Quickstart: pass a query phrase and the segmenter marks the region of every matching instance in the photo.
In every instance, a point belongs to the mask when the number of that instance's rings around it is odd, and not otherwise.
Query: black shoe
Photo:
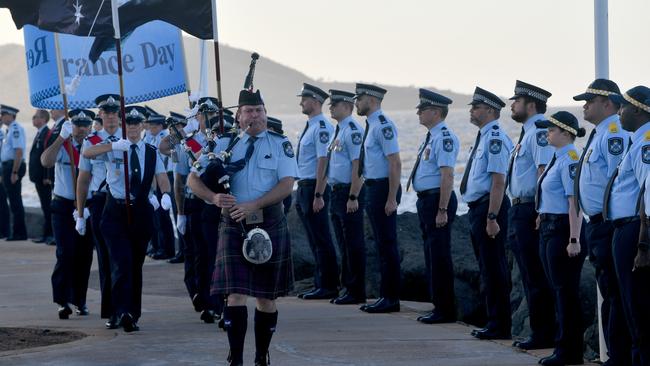
[[[184,256],[180,255],[179,255],[172,258],[167,261],[168,263],[173,264],[183,263],[184,261]]]
[[[576,365],[578,365],[585,363],[581,355],[577,355],[573,357],[568,357],[562,356],[556,353],[555,353],[550,356],[541,359],[539,362],[541,365],[552,366]]]
[[[482,331],[478,331],[472,334],[475,338],[483,340],[506,339],[511,339],[511,333],[508,331],[502,331],[495,329],[484,328],[486,329]]]
[[[418,321],[425,324],[432,324],[453,323],[456,321],[455,317],[450,316],[446,316],[439,312],[433,311],[425,315],[418,317],[417,320]]]
[[[45,237],[40,237],[42,238],[35,238],[30,240],[34,243],[40,244],[48,242],[47,241]]]
[[[329,299],[337,297],[338,293],[336,290],[335,290],[318,289],[314,291],[303,295],[302,299],[306,300],[321,299]]]
[[[214,313],[214,311],[210,310],[204,310],[201,312],[200,319],[206,323],[207,323],[211,324],[215,322]]]
[[[399,300],[393,300],[386,298],[382,298],[382,299],[373,304],[366,307],[364,311],[368,313],[383,313],[400,312],[400,304]]]
[[[384,298],[383,297],[379,297],[374,303],[370,304],[367,303],[360,306],[360,310],[365,312],[366,311],[368,307],[372,306],[384,300]]]
[[[474,336],[476,336],[477,333],[483,332],[487,331],[487,329],[485,326],[484,328],[480,328],[474,329],[471,331],[471,335]]]
[[[163,253],[156,253],[152,255],[151,258],[155,260],[167,260],[173,257],[173,256]]]
[[[254,363],[254,366],[266,366],[270,365],[270,357],[268,352],[263,356],[258,356],[256,355]]]
[[[27,240],[27,237],[25,236],[12,236],[7,238],[6,241],[23,241]]]
[[[339,296],[339,297],[332,300],[331,303],[339,305],[346,305],[364,303],[366,299],[358,298],[350,294],[344,294],[346,295]]]
[[[63,320],[65,319],[69,319],[69,317],[72,313],[72,309],[66,304],[67,305],[60,306],[58,310],[58,313],[59,319]]]
[[[56,242],[54,238],[50,238],[50,240],[44,244],[51,246],[56,246]]]
[[[116,329],[119,327],[117,317],[114,315],[113,315],[106,321],[105,326],[108,329]]]
[[[543,349],[550,348],[554,347],[554,341],[539,341],[531,337],[529,337],[523,340],[513,342],[513,347],[515,347],[524,350],[528,350]]]
[[[318,290],[317,288],[313,288],[313,289],[308,290],[297,295],[297,297],[302,299],[304,296],[304,295],[312,293],[312,292],[316,292]]]
[[[134,319],[129,313],[126,313],[121,316],[119,325],[124,329],[124,331],[128,333],[130,332],[139,331],[139,327]]]
[[[200,312],[203,310],[203,306],[201,300],[199,296],[199,294],[195,294],[192,298],[192,303],[196,312]]]
[[[80,316],[85,316],[89,315],[89,310],[86,305],[84,305],[80,307],[77,307],[76,312],[77,315]]]

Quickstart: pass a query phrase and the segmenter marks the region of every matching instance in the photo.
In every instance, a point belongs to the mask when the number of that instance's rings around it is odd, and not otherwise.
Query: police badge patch
[[[394,133],[391,127],[386,127],[382,129],[382,133],[385,139],[389,140],[393,139],[394,135]]]
[[[608,139],[608,150],[610,154],[614,155],[618,155],[622,153],[624,149],[623,146],[624,142],[622,137],[614,137]]]
[[[548,135],[547,131],[540,131],[536,133],[536,140],[538,145],[542,147],[544,147],[548,145],[548,139],[547,141]]]
[[[294,152],[291,143],[288,141],[286,141],[282,144],[284,152],[287,157],[292,158],[294,157]]]
[[[571,164],[568,166],[570,178],[573,179],[575,179],[576,176],[578,163],[573,163],[575,164]]]
[[[20,137],[20,133],[19,130],[14,130],[13,132],[13,136],[14,138],[18,138]]]
[[[329,132],[325,131],[323,131],[319,133],[319,139],[321,143],[328,143],[329,141]]]
[[[443,139],[443,150],[447,152],[452,152],[454,147],[453,139],[449,138],[445,138],[447,139]]]
[[[650,164],[650,145],[646,145],[642,147],[642,159],[643,163],[648,164]]]
[[[351,136],[352,143],[355,145],[360,145],[362,142],[362,137],[361,133],[352,133]]]
[[[498,139],[493,139],[489,141],[489,152],[493,154],[498,154],[501,152],[502,148],[502,141]]]

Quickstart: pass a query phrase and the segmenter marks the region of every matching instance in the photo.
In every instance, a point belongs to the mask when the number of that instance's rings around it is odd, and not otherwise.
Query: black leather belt
[[[276,217],[284,214],[283,208],[284,208],[283,204],[281,202],[271,206],[265,207],[261,210],[263,210],[263,214],[265,218],[270,217]],[[223,216],[231,220],[233,219],[230,216],[230,210],[226,208],[222,208],[221,212],[222,216]]]
[[[341,183],[336,183],[338,184],[333,184],[331,185],[332,191],[347,190],[349,190],[351,186],[351,184]]]
[[[384,183],[389,181],[389,179],[387,178],[380,178],[376,179],[365,179],[364,184],[368,186],[371,186],[375,184]]]
[[[441,193],[440,192],[440,188],[438,187],[439,188],[434,188],[418,192],[417,191],[417,196],[418,198],[422,198],[428,196]]]
[[[612,224],[616,227],[618,228],[623,226],[629,223],[635,222],[640,220],[641,219],[637,216],[633,216],[631,217],[626,217],[617,219],[612,221]]]
[[[604,217],[603,219],[602,213],[597,213],[599,214],[591,215],[589,217],[589,223],[598,224],[604,222]]]
[[[122,205],[126,205],[126,201],[127,200],[123,199],[112,198],[113,201],[118,204]],[[132,206],[136,203],[134,198],[133,200],[130,200],[130,205]]]
[[[300,179],[298,182],[298,186],[312,186],[316,184],[316,180],[314,179]]]
[[[72,199],[68,199],[64,197],[54,194],[53,193],[52,198],[53,200],[70,201],[75,201]]]
[[[532,197],[520,197],[512,198],[511,202],[512,206],[520,204],[530,203],[534,203],[535,202],[535,198],[534,196]]]
[[[195,199],[198,197],[192,193],[185,193],[184,196],[187,199]]]
[[[107,193],[105,192],[99,191],[95,191],[93,192],[92,193],[92,197],[98,197],[102,198],[106,196]]]
[[[547,213],[543,213],[539,215],[539,216],[542,221],[555,221],[568,218],[568,214],[555,214]]]
[[[474,201],[470,202],[467,203],[467,204],[469,208],[474,208],[481,204],[488,202],[489,202],[490,198],[490,194],[489,193]]]

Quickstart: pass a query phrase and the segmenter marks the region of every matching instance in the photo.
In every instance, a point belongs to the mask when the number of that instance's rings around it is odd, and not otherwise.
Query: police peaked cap
[[[447,107],[454,102],[450,99],[442,95],[426,89],[419,89],[419,97],[420,103],[415,107],[418,109],[429,107]]]
[[[470,105],[485,104],[492,108],[499,110],[503,108],[506,104],[499,97],[492,93],[488,91],[477,86],[475,89]]]
[[[514,91],[514,96],[509,99],[514,100],[520,97],[529,97],[544,103],[546,103],[552,94],[549,92],[541,88],[525,82],[518,80],[517,79]]]

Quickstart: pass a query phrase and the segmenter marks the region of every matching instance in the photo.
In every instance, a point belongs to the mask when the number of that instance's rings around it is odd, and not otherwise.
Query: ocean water
[[[407,180],[417,157],[417,151],[426,134],[426,128],[420,125],[414,108],[413,110],[391,111],[385,111],[386,115],[395,122],[398,129],[398,139],[400,144],[402,164],[402,171],[401,178],[403,191],[405,189]],[[469,154],[471,147],[474,142],[478,128],[469,122],[469,107],[451,109],[446,119],[447,125],[459,136],[461,147],[455,171],[455,182],[454,187],[459,199],[458,214],[467,212],[467,207],[460,197],[458,190]],[[282,119],[285,133],[291,141],[295,145],[304,127],[306,116],[298,114],[290,115],[275,115],[273,116]],[[501,126],[515,142],[519,135],[521,125],[513,121],[510,117],[509,107],[502,109]],[[40,204],[33,184],[25,177],[23,181],[23,201],[25,206],[38,207]],[[402,200],[397,212],[416,212],[416,203],[417,197],[414,191],[409,192],[403,192]],[[588,134],[593,125],[582,122],[582,110],[579,106],[569,108],[550,108],[547,115],[551,114],[560,109],[574,113],[581,121],[581,125],[587,129]],[[34,127],[23,122],[26,131],[29,150],[36,131]],[[581,148],[586,142],[586,138],[576,140],[576,147]],[[364,117],[357,116],[357,120],[363,125]],[[324,113],[329,117],[328,112]]]

